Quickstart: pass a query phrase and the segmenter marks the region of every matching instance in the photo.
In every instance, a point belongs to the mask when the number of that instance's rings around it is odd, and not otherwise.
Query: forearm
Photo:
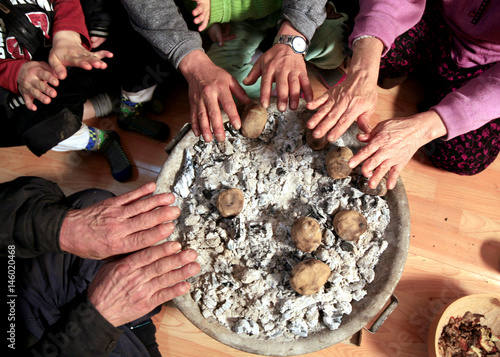
[[[316,30],[324,21],[326,17],[326,13],[325,8],[326,4],[326,0],[313,0],[307,1],[285,0],[283,2],[283,18],[289,21],[295,30],[304,36],[310,42]]]
[[[384,55],[390,48],[395,39],[415,25],[421,18],[425,8],[426,0],[360,0],[360,10],[356,18],[353,30],[349,38],[350,44],[358,37],[365,35],[373,36],[379,39],[384,45]]]
[[[14,93],[19,94],[17,81],[19,74],[21,68],[24,63],[28,62],[27,60],[7,59],[0,59],[0,87],[1,87]]]
[[[16,245],[16,256],[23,258],[33,257],[49,251],[62,253],[59,244],[59,231],[65,216],[71,207],[64,202],[65,196],[56,184],[40,178],[32,177],[22,177],[12,181],[0,184],[0,201],[2,205],[0,212],[0,220],[2,224],[3,237],[0,241],[1,254],[5,254],[7,245]]]
[[[500,118],[500,107],[498,104],[498,100],[500,93],[500,63],[498,63],[477,77],[471,80],[464,86],[450,93],[443,98],[440,103],[431,108],[441,116],[447,128],[448,134],[444,139],[448,140],[460,135],[477,129],[494,119]]]
[[[205,52],[201,50],[194,50],[188,54],[183,58],[179,64],[178,69],[189,82],[190,78],[197,77],[200,70],[206,69],[206,65],[214,64],[213,63]]]
[[[123,0],[122,2],[127,10],[131,20],[132,25],[136,31],[144,37],[158,51],[161,56],[169,61],[177,68],[184,57],[195,50],[199,50],[203,51],[201,38],[199,32],[189,30],[183,18],[173,0],[157,0],[151,1]]]
[[[349,66],[347,70],[349,74],[358,73],[356,74],[361,74],[367,77],[370,83],[375,84],[377,83],[379,72],[381,55],[384,48],[383,44],[379,39],[372,37],[365,37],[367,38],[362,38],[355,42],[353,49],[353,55]]]
[[[77,33],[81,36],[81,41],[84,47],[89,50],[91,49],[90,40],[86,25],[84,16],[81,5],[79,0],[57,0],[54,6],[55,16],[54,14],[53,36],[60,31],[73,31]]]

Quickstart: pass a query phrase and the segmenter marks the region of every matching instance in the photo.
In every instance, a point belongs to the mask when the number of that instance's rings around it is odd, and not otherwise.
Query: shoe
[[[141,113],[143,103],[132,103],[122,98],[120,105],[120,110],[117,122],[120,128],[125,130],[134,131],[141,134],[164,142],[168,137],[170,133],[170,130],[167,124],[156,120],[151,119]]]
[[[109,131],[101,130],[106,133],[107,137],[101,147],[96,151],[104,155],[110,166],[113,178],[120,182],[124,182],[130,178],[132,173],[132,166],[128,158],[121,147],[119,135],[113,131]]]

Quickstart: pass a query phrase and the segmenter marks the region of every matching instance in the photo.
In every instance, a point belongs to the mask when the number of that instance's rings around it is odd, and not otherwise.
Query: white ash
[[[388,205],[383,198],[366,195],[359,190],[351,177],[336,181],[327,176],[324,161],[327,150],[313,151],[305,143],[302,122],[307,114],[290,112],[285,116],[279,112],[269,113],[269,121],[260,139],[248,139],[229,129],[226,141],[222,143],[200,141],[184,153],[184,161],[173,187],[182,214],[170,239],[180,241],[185,248],[192,248],[199,253],[198,261],[202,268],[200,274],[190,280],[193,288],[191,295],[205,318],[216,321],[235,332],[266,339],[279,337],[291,340],[328,328],[334,330],[340,326],[343,315],[352,312],[351,301],[362,299],[366,293],[365,286],[374,280],[374,268],[387,245],[383,237],[390,218]],[[333,270],[329,280],[317,294],[302,297],[292,289],[289,283],[290,272],[297,263],[312,257],[324,262]],[[302,215],[309,215],[319,222],[324,233],[321,246],[314,253],[303,253],[293,245],[290,233],[293,222]],[[367,218],[368,231],[362,235],[357,243],[346,242],[336,236],[332,224],[334,213],[344,209],[357,210]],[[223,218],[216,209],[216,200],[221,191],[238,187],[245,195],[245,208],[236,218]],[[345,146],[340,139],[332,145]]]

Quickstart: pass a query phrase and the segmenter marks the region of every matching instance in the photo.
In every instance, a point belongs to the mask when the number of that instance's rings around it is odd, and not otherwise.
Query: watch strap
[[[307,40],[301,36],[291,35],[278,35],[274,38],[273,45],[278,44],[282,44],[289,45],[295,53],[305,55],[306,54],[308,49]],[[306,50],[303,52],[298,52],[293,48],[292,43],[293,39],[297,37],[301,38],[305,41],[306,45]]]

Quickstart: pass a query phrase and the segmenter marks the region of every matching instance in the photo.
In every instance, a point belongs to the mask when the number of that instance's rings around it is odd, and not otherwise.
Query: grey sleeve
[[[308,41],[310,42],[317,28],[322,25],[326,18],[326,12],[325,7],[328,0],[284,0],[283,5],[283,17],[290,22],[295,29],[305,36]]]
[[[198,49],[202,50],[202,42],[200,34],[196,31],[189,29],[179,9],[173,0],[123,0],[122,2],[127,10],[133,28],[151,44],[163,58],[167,59],[176,69],[184,57],[191,52]]]

